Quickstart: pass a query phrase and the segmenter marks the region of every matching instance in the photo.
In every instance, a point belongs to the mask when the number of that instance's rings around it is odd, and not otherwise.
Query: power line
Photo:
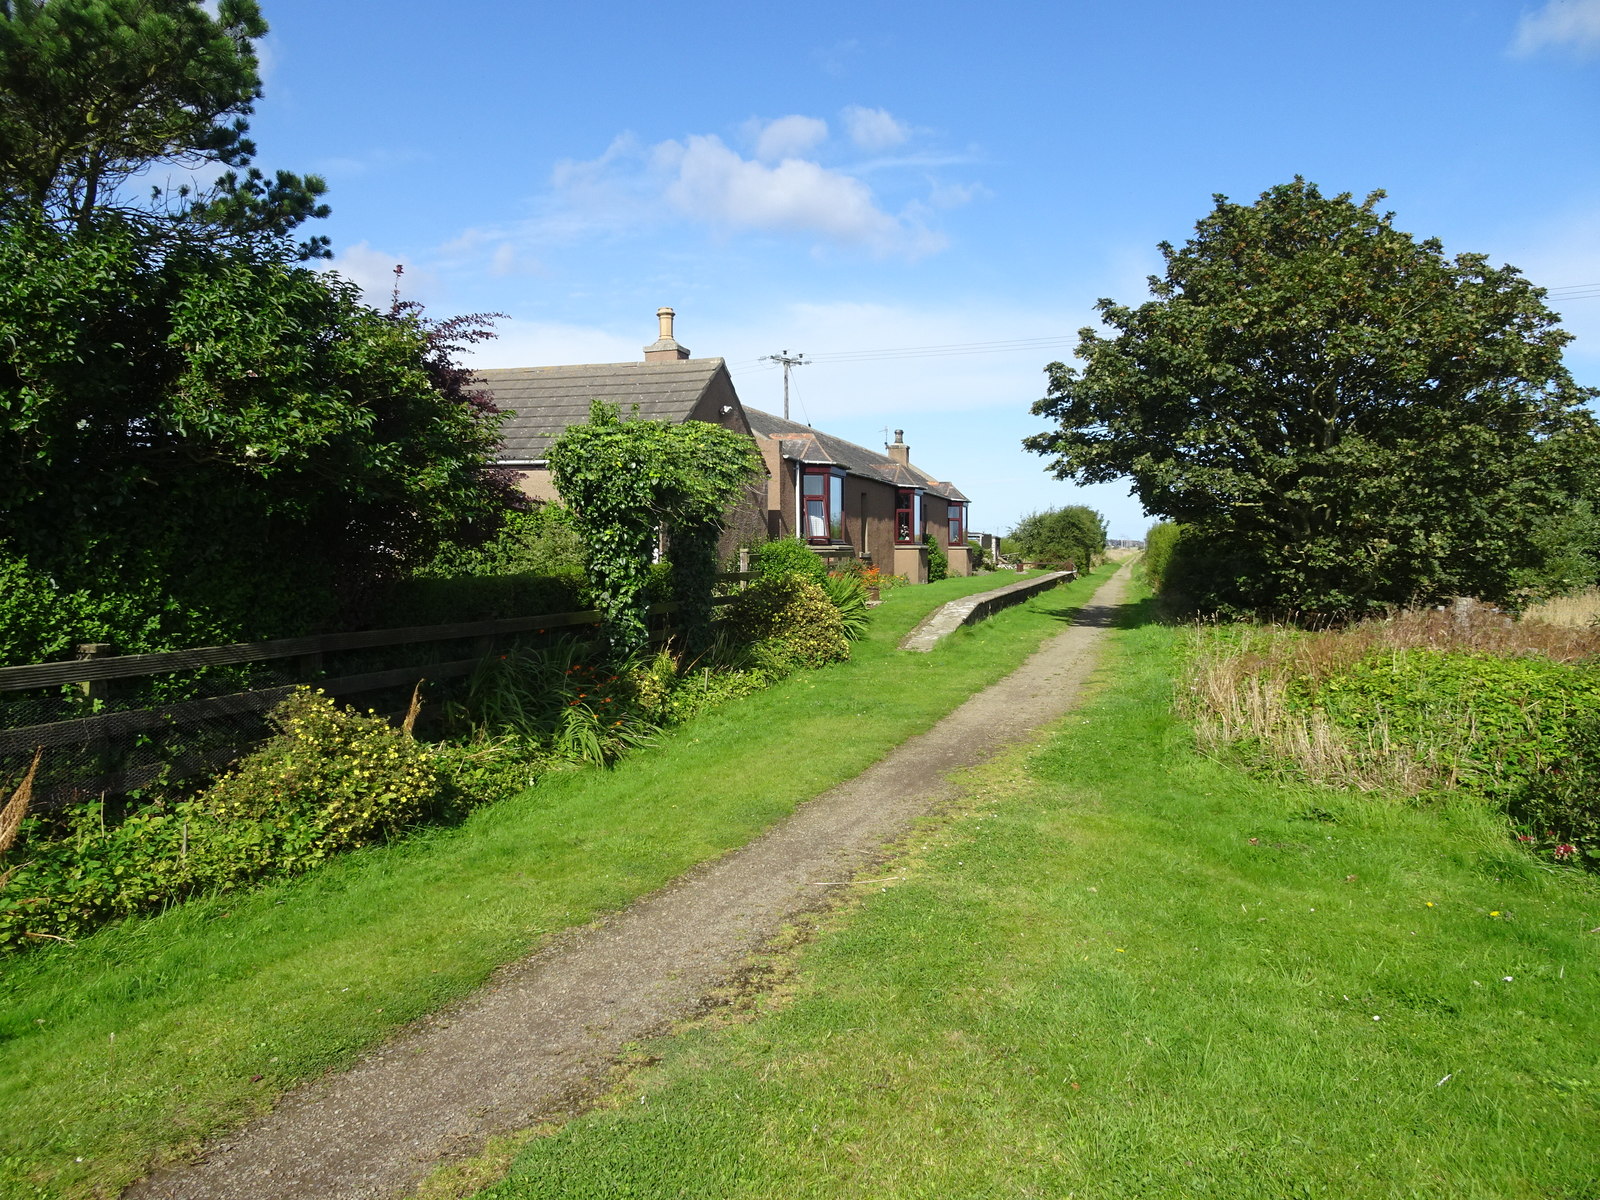
[[[778,354],[765,356],[761,361],[769,361],[782,365],[784,376],[784,395],[783,416],[786,421],[790,419],[790,406],[789,402],[790,386],[790,373],[793,366],[809,365],[803,352],[791,356],[786,348]]]
[[[881,348],[818,354],[808,357],[798,355],[786,362],[787,352],[729,364],[742,369],[775,369],[782,364],[787,379],[790,366],[814,363],[848,363],[985,354],[1036,352],[1073,343],[1075,336],[1060,336],[967,343]],[[1548,298],[1559,301],[1600,298],[1600,282],[1546,288]],[[772,363],[770,368],[761,368],[763,363]]]

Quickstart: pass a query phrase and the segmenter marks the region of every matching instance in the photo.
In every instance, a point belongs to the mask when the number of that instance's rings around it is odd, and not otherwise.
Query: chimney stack
[[[904,465],[909,465],[909,448],[904,442],[903,437],[904,431],[897,428],[894,432],[895,437],[893,443],[886,446],[886,455],[894,462]]]
[[[674,339],[673,328],[675,313],[671,307],[663,307],[657,310],[659,325],[659,336],[656,342],[644,348],[644,361],[650,363],[677,362],[689,359],[690,355],[689,349],[681,345]]]

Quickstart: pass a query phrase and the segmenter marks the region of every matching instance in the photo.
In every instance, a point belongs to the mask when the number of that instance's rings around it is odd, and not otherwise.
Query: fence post
[[[739,551],[738,564],[738,570],[741,575],[748,574],[749,570],[750,556],[750,551],[748,547],[741,547]],[[739,580],[739,587],[741,590],[749,585],[747,580]]]
[[[77,645],[75,657],[77,661],[90,661],[111,656],[112,644],[106,643],[85,643]],[[83,696],[92,702],[105,700],[109,694],[109,682],[105,680],[89,680],[78,683],[79,689]]]
[[[96,772],[101,775],[109,773],[115,766],[111,741],[102,735],[96,735],[89,740],[86,747]],[[101,708],[109,696],[109,680],[85,680],[77,685],[92,711]],[[83,643],[76,646],[75,657],[77,661],[90,661],[111,656],[113,645],[108,643]]]

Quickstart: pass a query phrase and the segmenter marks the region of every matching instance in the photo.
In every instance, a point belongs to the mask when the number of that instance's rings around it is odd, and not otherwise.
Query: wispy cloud
[[[857,105],[852,105],[843,110],[842,114],[848,134],[857,147],[870,152],[881,152],[906,141],[910,135],[910,128],[882,108],[868,108]]]
[[[367,304],[386,309],[397,286],[396,267],[402,268],[402,274],[397,278],[400,299],[428,303],[436,300],[440,282],[434,271],[419,268],[405,256],[375,249],[365,240],[346,248],[338,249],[334,260],[318,268],[346,279],[360,286]]]
[[[849,67],[862,52],[862,46],[858,39],[851,38],[838,41],[828,46],[812,50],[812,56],[825,73],[835,76],[843,75]]]
[[[1511,51],[1518,56],[1529,56],[1548,48],[1566,48],[1586,57],[1600,52],[1600,0],[1549,0],[1538,11],[1524,15],[1519,23]]]

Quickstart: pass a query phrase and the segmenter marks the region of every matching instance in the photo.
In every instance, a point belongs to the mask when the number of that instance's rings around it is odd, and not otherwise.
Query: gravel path
[[[543,1116],[560,1115],[593,1094],[622,1045],[661,1032],[686,1015],[791,916],[825,899],[819,882],[848,879],[918,818],[957,794],[949,773],[987,759],[1071,708],[1093,664],[1092,646],[1112,620],[1127,581],[1124,571],[1101,587],[1081,615],[1012,674],[970,699],[925,734],[910,740],[854,779],[812,800],[753,843],[694,870],[628,909],[499,972],[469,1000],[417,1025],[346,1071],[288,1092],[272,1113],[207,1148],[199,1161],[158,1173],[124,1192],[125,1200],[349,1200],[403,1195],[441,1161],[475,1153],[489,1136],[528,1126]]]

